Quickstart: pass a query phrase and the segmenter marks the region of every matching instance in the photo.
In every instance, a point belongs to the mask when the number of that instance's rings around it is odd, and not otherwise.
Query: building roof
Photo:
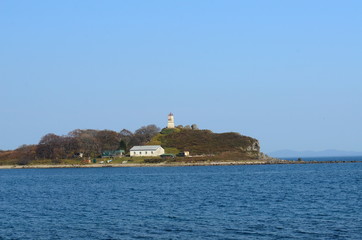
[[[147,146],[135,146],[130,149],[130,151],[155,151],[160,148],[162,147],[159,145],[149,145]]]
[[[102,152],[102,156],[111,156],[123,154],[126,152],[123,150],[107,150]]]

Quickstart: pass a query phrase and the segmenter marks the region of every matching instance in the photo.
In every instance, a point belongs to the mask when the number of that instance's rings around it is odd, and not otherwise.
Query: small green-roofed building
[[[113,157],[120,157],[124,155],[125,153],[125,151],[123,150],[108,150],[103,152],[102,153],[102,158]]]

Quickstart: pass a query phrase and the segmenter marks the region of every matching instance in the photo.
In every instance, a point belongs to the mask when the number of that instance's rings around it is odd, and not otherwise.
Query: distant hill
[[[260,148],[258,140],[256,139],[233,132],[223,133],[214,133],[209,130],[195,130],[174,128],[176,129],[165,129],[159,134],[153,138],[149,144],[161,144],[167,151],[167,148],[177,149],[177,151],[189,151],[191,155],[212,154],[218,154],[228,152],[237,152],[246,157],[258,157],[259,155]]]
[[[269,156],[278,158],[285,157],[325,157],[346,156],[362,156],[362,152],[350,151],[345,151],[329,149],[330,150],[318,151],[304,151],[284,150],[276,151],[268,153]]]

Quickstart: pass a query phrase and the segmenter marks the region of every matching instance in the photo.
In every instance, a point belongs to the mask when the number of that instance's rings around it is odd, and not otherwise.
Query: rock
[[[198,126],[196,124],[192,124],[191,126],[192,130],[199,130]]]

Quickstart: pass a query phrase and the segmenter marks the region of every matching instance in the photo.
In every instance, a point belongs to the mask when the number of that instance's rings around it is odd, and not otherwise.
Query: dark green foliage
[[[126,151],[127,149],[127,145],[125,141],[123,140],[121,140],[119,144],[119,149],[122,150]]]
[[[163,128],[160,133],[163,134],[170,134],[176,132],[176,129],[174,128]]]
[[[192,130],[184,129],[179,132],[175,132],[170,134],[166,134],[161,137],[162,145],[164,147],[171,147],[179,149],[181,151],[190,151],[191,155],[200,154],[218,154],[224,152],[229,152],[240,151],[238,152],[253,151],[251,150],[245,150],[249,147],[250,149],[252,145],[257,143],[256,139],[231,132],[229,133],[222,133],[220,134],[214,133],[209,130]]]

